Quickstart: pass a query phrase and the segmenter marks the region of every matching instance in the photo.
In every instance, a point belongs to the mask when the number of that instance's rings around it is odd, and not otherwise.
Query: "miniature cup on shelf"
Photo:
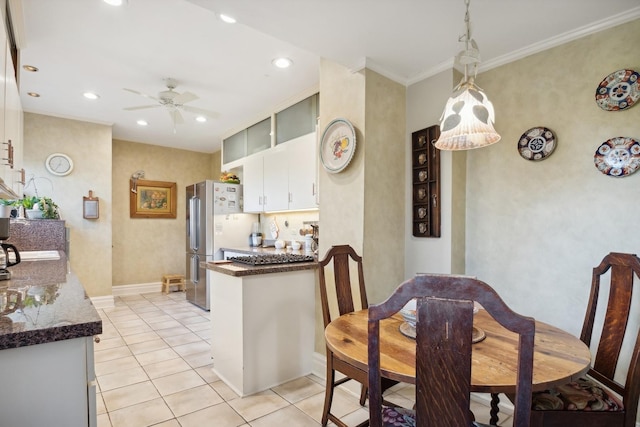
[[[300,250],[301,246],[301,243],[298,241],[291,241],[291,245],[290,245],[293,250]]]

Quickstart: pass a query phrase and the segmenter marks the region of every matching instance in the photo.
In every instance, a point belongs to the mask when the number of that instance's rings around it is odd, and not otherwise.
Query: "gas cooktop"
[[[311,262],[315,261],[313,256],[298,254],[262,254],[260,255],[254,255],[231,257],[227,259],[232,261],[250,265],[266,265],[281,264],[305,262]]]

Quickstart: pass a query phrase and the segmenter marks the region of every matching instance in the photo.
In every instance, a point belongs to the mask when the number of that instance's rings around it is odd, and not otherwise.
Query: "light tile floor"
[[[190,427],[194,426],[236,427],[240,426],[263,427],[319,427],[324,397],[324,380],[312,374],[254,395],[241,398],[223,383],[212,371],[210,353],[210,314],[187,302],[182,291],[168,294],[155,293],[115,298],[115,308],[99,310],[103,323],[103,333],[95,347],[95,367],[98,385],[97,402],[99,427]],[[347,425],[355,425],[368,418],[368,409],[359,406],[358,397],[345,390],[338,390],[335,395],[332,409]],[[398,385],[391,389],[385,398],[398,404],[412,405],[414,390],[412,386]],[[478,421],[488,423],[488,407],[474,402],[472,408]],[[511,419],[504,416],[499,425],[511,427]]]

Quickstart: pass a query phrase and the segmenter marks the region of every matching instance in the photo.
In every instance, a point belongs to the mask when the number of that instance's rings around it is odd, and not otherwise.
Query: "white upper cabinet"
[[[289,180],[288,161],[286,147],[277,147],[266,152],[263,157],[264,165],[264,173],[263,178],[264,194],[263,205],[264,211],[280,211],[288,209],[288,194]]]
[[[23,115],[11,52],[11,47],[4,20],[1,20],[0,29],[0,177],[3,181],[0,185],[0,198],[11,199],[18,199],[23,189],[23,177],[21,173],[23,152]]]
[[[263,204],[264,189],[263,182],[263,176],[264,172],[262,155],[255,155],[245,159],[243,169],[243,205],[244,212],[260,212],[264,211]]]
[[[314,209],[318,208],[317,196],[318,192],[317,177],[317,135],[316,131],[319,106],[319,94],[316,93],[227,138],[222,141],[222,171],[235,171],[242,176],[244,212],[265,212]]]
[[[317,174],[316,133],[314,132],[247,158],[244,163],[243,174],[244,212],[256,212],[313,209],[318,207],[316,200],[317,188],[316,178]]]
[[[22,194],[23,184],[23,177],[21,172],[23,165],[23,111],[21,105],[20,97],[16,81],[14,68],[10,53],[10,47],[7,42],[6,69],[5,101],[4,106],[4,133],[3,148],[7,148],[11,147],[11,160],[7,171],[9,175],[5,175],[5,184],[9,186],[18,194]]]
[[[289,191],[289,197],[288,210],[296,210],[317,208],[317,160],[316,133],[314,132],[309,134],[295,139],[286,143],[289,168],[289,175],[288,179]]]

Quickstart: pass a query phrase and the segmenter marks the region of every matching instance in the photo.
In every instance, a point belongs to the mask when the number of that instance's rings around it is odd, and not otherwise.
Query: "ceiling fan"
[[[160,107],[165,107],[171,117],[174,127],[174,133],[176,124],[183,124],[184,120],[181,111],[202,115],[211,118],[215,118],[219,117],[219,113],[199,108],[188,106],[184,104],[199,99],[197,95],[187,91],[180,94],[174,90],[177,86],[178,82],[172,78],[164,79],[167,89],[158,93],[157,97],[152,96],[132,89],[123,88],[127,91],[144,97],[156,101],[156,104],[137,106],[124,108],[124,110],[132,111],[137,110]]]

